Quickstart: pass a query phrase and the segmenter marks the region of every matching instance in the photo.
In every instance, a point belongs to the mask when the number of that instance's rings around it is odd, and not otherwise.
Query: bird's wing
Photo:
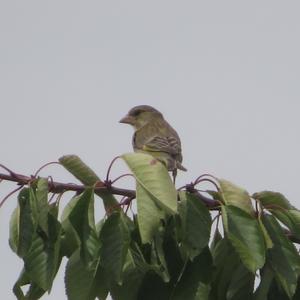
[[[175,156],[181,153],[181,146],[179,142],[175,137],[171,136],[166,137],[160,136],[155,136],[153,137],[147,141],[145,143],[143,146],[143,150],[147,151],[160,152],[165,152]]]

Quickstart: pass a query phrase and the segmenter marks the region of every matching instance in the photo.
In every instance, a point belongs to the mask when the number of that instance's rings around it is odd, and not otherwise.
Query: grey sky
[[[0,66],[1,139],[0,162],[19,173],[32,174],[41,165],[64,154],[76,153],[103,177],[107,166],[114,156],[131,150],[132,129],[117,122],[135,104],[149,104],[161,110],[180,135],[183,143],[184,164],[190,171],[179,174],[178,185],[189,182],[202,173],[209,173],[232,181],[246,188],[251,193],[265,189],[280,191],[286,195],[294,205],[300,207],[298,188],[300,162],[299,158],[300,64],[300,37],[299,2],[293,1],[85,1],[1,1],[0,6]],[[11,289],[21,270],[21,261],[11,251],[7,243],[9,218],[17,199],[12,196],[0,211],[0,252],[1,274],[0,299],[14,299]],[[41,174],[52,175],[56,180],[74,181],[62,168],[51,166]],[[53,294],[42,299],[65,299],[62,273],[54,283]],[[3,198],[14,186],[1,182],[0,194]],[[113,172],[115,176],[125,171],[124,163],[119,162]]]

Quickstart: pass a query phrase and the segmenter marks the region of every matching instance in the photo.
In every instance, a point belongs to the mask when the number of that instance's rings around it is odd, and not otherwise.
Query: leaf
[[[299,218],[300,212],[296,210],[287,210],[273,209],[269,209],[267,210],[291,230],[291,232],[295,237],[300,238],[300,229]]]
[[[14,242],[18,245],[17,253],[20,257],[24,257],[28,251],[30,249],[35,229],[34,222],[32,216],[32,211],[30,197],[30,188],[23,188],[19,194],[18,199],[20,211],[19,209],[19,220],[14,222],[16,222],[15,226],[18,226],[18,242]],[[14,229],[15,233],[17,229]]]
[[[81,260],[80,251],[78,250],[73,253],[66,266],[65,278],[66,292],[69,300],[93,300],[97,297],[101,300],[106,299],[108,292],[108,284],[106,280],[106,275],[104,271],[100,266],[98,261],[94,261],[92,267],[87,267],[85,263]]]
[[[261,271],[261,279],[260,283],[255,292],[253,300],[263,300],[267,299],[267,296],[274,277],[273,271],[272,270],[269,265],[267,263]]]
[[[137,182],[136,194],[137,200],[137,212],[138,212],[137,216],[139,229],[142,241],[142,243],[150,243],[161,225],[161,220],[166,219],[166,213],[160,208],[158,206],[155,201],[153,196],[141,185]]]
[[[23,269],[16,283],[14,284],[13,291],[18,300],[34,299],[38,299],[42,297],[45,293],[47,291],[45,291],[39,287],[34,283],[30,283],[30,280],[27,273],[26,273],[24,269]],[[26,286],[26,285],[30,285],[26,293],[25,295],[21,287]]]
[[[294,295],[293,300],[297,300],[300,299],[300,278],[298,278],[298,282],[296,291]]]
[[[224,228],[228,238],[233,246],[240,257],[244,265],[253,273],[264,265],[265,261],[265,257],[266,249],[263,234],[257,221],[257,220],[247,213],[239,208],[234,206],[222,206],[222,213]]]
[[[181,237],[182,243],[187,253],[189,258],[192,259],[200,254],[201,252],[208,244],[210,236],[211,222],[211,217],[209,212],[206,206],[193,195],[189,193],[184,192],[180,192],[180,201],[178,207],[179,214],[181,222]]]
[[[11,216],[9,226],[9,245],[13,252],[18,253],[19,237],[19,225],[20,209],[18,205],[14,210]]]
[[[176,286],[171,299],[178,300],[186,299],[191,300],[208,300],[210,291],[210,283],[212,276],[212,258],[209,250],[206,247],[201,254],[195,257],[193,261],[188,261],[186,266],[180,279]]]
[[[100,246],[97,235],[95,226],[94,213],[94,194],[92,188],[87,188],[84,192],[79,198],[74,207],[69,215],[69,219],[79,238],[81,242],[81,256],[83,260],[87,265],[92,264],[95,259],[97,259]]]
[[[37,185],[35,193],[36,197],[38,214],[37,222],[40,227],[42,231],[43,230],[46,235],[48,235],[48,221],[47,223],[48,218],[47,217],[49,209],[48,198],[48,180],[44,178],[39,178],[37,182]]]
[[[180,247],[180,243],[176,239],[175,230],[177,229],[175,228],[176,224],[175,221],[176,215],[174,219],[174,217],[169,219],[168,222],[165,227],[163,240],[163,247],[164,255],[168,271],[171,277],[170,284],[175,283],[179,277],[182,272],[183,268],[185,264],[184,258],[182,256],[182,252]]]
[[[232,277],[227,274],[233,274],[235,269],[237,268],[240,263],[240,259],[235,251],[232,246],[226,238],[224,238],[219,240],[215,245],[212,252],[214,267],[213,278],[211,286],[210,299],[226,299],[226,294]],[[219,239],[219,237],[216,238]]]
[[[81,196],[82,195],[76,195],[71,199],[65,207],[62,213],[61,219],[62,229],[61,244],[61,248],[62,254],[68,257],[72,257],[71,256],[80,246],[80,239],[76,231],[72,225],[69,219],[69,217],[74,208],[79,200]]]
[[[173,299],[171,298],[170,297],[172,292],[173,286],[162,281],[161,277],[159,277],[156,273],[152,272],[148,272],[144,277],[141,284],[139,289],[137,298],[130,299],[130,297],[128,300],[138,299],[147,300],[156,300]],[[116,300],[123,300],[123,298],[120,298]]]
[[[144,274],[140,271],[135,269],[136,270],[131,270],[125,273],[124,274],[124,278],[123,283],[122,285],[114,284],[111,289],[111,291],[112,299],[117,300],[127,300],[140,299],[142,298],[138,298],[138,295],[141,283],[142,282],[144,278]]]
[[[218,241],[215,245],[213,252],[212,251],[214,264],[213,273],[213,278],[211,286],[210,299],[217,300],[222,299],[239,300],[241,299],[250,300],[254,286],[254,274],[249,271],[241,262],[240,258],[230,243],[227,238],[219,239],[219,235],[217,234]]]
[[[218,228],[216,228],[212,241],[210,247],[212,253],[214,253],[215,250],[219,242],[223,239],[221,234],[220,233]]]
[[[278,281],[274,279],[271,284],[268,295],[268,300],[290,300],[291,298],[287,296],[287,295],[282,287]],[[300,298],[295,298],[295,300],[297,300]]]
[[[59,160],[60,164],[64,166],[72,175],[85,185],[89,186],[93,186],[97,181],[100,181],[100,179],[93,170],[86,165],[78,156],[74,155],[66,155],[59,158]]]
[[[220,190],[223,201],[226,205],[231,205],[237,207],[251,215],[255,214],[254,213],[250,197],[247,191],[241,188],[226,180],[218,180],[220,186]]]
[[[94,186],[96,183],[105,186],[104,184],[92,169],[85,164],[78,156],[74,155],[66,155],[59,158],[59,162],[76,178],[86,186]],[[94,192],[103,199],[104,204],[106,212],[109,214],[113,211],[120,210],[120,205],[119,207],[118,202],[111,192],[107,191],[101,191],[99,190]]]
[[[280,193],[276,192],[268,191],[262,191],[264,192],[254,193],[252,197],[260,202],[263,206],[264,207],[268,209],[269,208],[280,208],[288,210],[289,209],[294,209],[294,208],[286,198],[285,196]]]
[[[24,259],[25,270],[29,277],[31,281],[35,283],[42,289],[46,291],[50,290],[55,276],[61,261],[60,250],[60,237],[61,227],[58,221],[48,212],[48,217],[49,239],[45,239],[39,235],[35,234],[33,238],[31,247]]]
[[[288,225],[289,224],[284,224],[289,227],[289,228],[294,235],[299,238],[300,238],[300,211],[298,210],[289,210],[288,213],[289,213],[288,215],[292,222],[292,225],[288,226]]]
[[[247,300],[247,299],[251,300],[252,298],[251,296],[253,291],[254,283],[254,274],[250,273],[248,269],[247,270],[243,264],[239,264],[233,273],[231,279],[226,295],[226,299],[229,300],[241,300],[239,299]]]
[[[115,281],[120,284],[122,283],[122,273],[130,241],[130,233],[123,213],[114,212],[105,222],[100,233],[101,247],[101,264],[104,268],[108,275],[110,274],[111,279]]]
[[[269,250],[268,255],[268,261],[274,272],[276,279],[278,280],[288,296],[291,299],[295,292],[297,284],[297,280],[300,273],[300,258],[298,253],[295,247],[288,239],[283,232],[281,227],[274,217],[270,215],[266,215],[262,220],[274,244],[273,248]]]
[[[173,183],[166,168],[162,163],[155,159],[150,155],[142,153],[129,153],[121,156],[130,168],[139,184],[152,195],[158,206],[164,209],[167,213],[173,214],[177,212],[177,192]]]
[[[258,218],[258,222],[264,237],[265,243],[265,245],[267,249],[271,249],[273,247],[273,243],[271,238],[266,229],[262,221],[260,215]]]
[[[264,191],[259,193],[254,193],[253,198],[260,202],[262,206],[270,212],[279,220],[290,229],[292,233],[295,237],[300,238],[300,211],[294,208],[290,203],[285,197],[285,196],[280,193],[268,191]]]
[[[156,235],[154,241],[151,246],[152,246],[151,257],[151,266],[154,271],[162,278],[164,282],[169,282],[170,280],[170,276],[168,270],[164,252],[163,247],[163,233]]]

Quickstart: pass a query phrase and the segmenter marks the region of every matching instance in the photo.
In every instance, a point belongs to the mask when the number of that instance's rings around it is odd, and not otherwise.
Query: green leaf
[[[212,253],[214,253],[214,252],[216,248],[218,243],[223,239],[221,234],[220,233],[218,228],[216,228],[212,241],[210,247]]]
[[[142,282],[140,286],[137,298],[127,299],[130,300],[136,299],[149,300],[154,300],[173,299],[170,296],[172,292],[173,286],[164,282],[163,281],[160,276],[153,272],[148,272],[144,277]],[[116,300],[123,300],[123,298],[120,298]]]
[[[229,276],[227,274],[233,274],[235,269],[240,265],[240,259],[239,257],[227,239],[225,238],[219,240],[219,237],[217,237],[218,240],[214,247],[212,252],[214,265],[213,279],[212,282],[210,295],[210,299],[216,300],[221,299],[226,299],[227,292],[231,279],[231,275]]]
[[[33,238],[31,247],[30,249],[24,258],[25,269],[32,282],[36,283],[40,288],[46,291],[50,290],[55,276],[61,261],[60,250],[60,236],[61,228],[60,223],[56,220],[52,214],[48,213],[48,218],[49,238],[47,239],[43,236],[35,234]]]
[[[229,285],[226,295],[227,295],[226,299],[229,300],[238,300],[242,299],[245,300],[251,300],[252,298],[251,296],[253,291],[254,283],[254,274],[250,273],[248,269],[247,270],[243,264],[239,264],[232,275],[230,284]]]
[[[282,287],[278,281],[274,279],[271,284],[269,291],[267,300],[290,300],[291,298],[287,296],[287,295]],[[300,298],[293,298],[294,300],[298,300]]]
[[[105,186],[104,184],[92,169],[85,164],[78,156],[74,155],[66,155],[59,158],[59,162],[76,178],[86,186],[94,186],[95,184]],[[105,209],[109,214],[113,211],[120,210],[120,206],[119,206],[117,201],[113,194],[107,191],[98,191],[100,190],[94,192],[103,199]]]
[[[279,220],[290,229],[292,233],[295,237],[300,238],[300,211],[294,208],[290,203],[285,197],[285,196],[279,193],[275,192],[267,191],[262,192],[253,194],[253,198],[260,202],[262,206],[270,212]]]
[[[92,266],[89,267],[81,260],[80,251],[78,250],[73,253],[71,257],[68,261],[66,268],[65,277],[66,293],[69,300],[93,300],[97,297],[101,300],[106,299],[108,292],[108,284],[106,279],[106,275],[104,271],[100,266],[99,261],[94,261]]]
[[[150,269],[146,262],[144,260],[141,253],[136,244],[135,245],[134,250],[132,246],[128,252],[124,266],[123,273],[123,281],[122,285],[116,284],[118,283],[113,283],[110,290],[113,300],[129,300],[138,299],[138,293],[142,282],[145,275],[146,271]]]
[[[30,197],[30,188],[23,188],[19,194],[18,199],[20,211],[19,209],[19,221],[14,221],[16,222],[15,226],[18,226],[18,242],[14,242],[18,245],[17,253],[20,257],[24,257],[28,251],[30,249],[35,229],[34,222],[32,216],[32,211]],[[15,227],[14,232],[15,230],[15,234],[17,230]]]
[[[20,212],[20,208],[18,205],[14,210],[11,216],[9,226],[9,244],[13,252],[18,253],[19,237],[19,222]]]
[[[83,260],[86,264],[92,264],[95,259],[97,259],[100,245],[96,231],[94,216],[94,193],[92,188],[87,188],[84,192],[79,198],[74,207],[69,215],[69,219],[79,238],[81,242],[81,256]]]
[[[48,198],[48,180],[44,178],[39,178],[37,182],[36,192],[35,190],[37,204],[38,216],[38,224],[47,236],[48,234],[48,221],[47,223],[48,218],[47,217],[49,209]]]
[[[80,239],[76,231],[72,225],[69,219],[69,217],[74,208],[81,197],[81,195],[76,195],[71,199],[65,207],[62,213],[61,220],[62,227],[61,248],[62,254],[68,257],[70,257],[80,246]]]
[[[74,155],[66,155],[59,158],[59,160],[60,164],[64,166],[72,175],[85,185],[89,186],[93,186],[97,181],[100,181],[100,179],[93,170],[86,165],[78,156]]]
[[[227,238],[220,239],[217,237],[218,240],[212,252],[213,256],[214,265],[213,272],[213,280],[211,285],[210,300],[229,299],[234,300],[246,299],[244,300],[251,299],[252,292],[254,288],[254,274],[249,271],[244,266],[241,262],[240,258],[230,243]]]
[[[296,291],[294,295],[293,300],[297,300],[300,299],[300,278],[298,278],[298,282]]]
[[[108,274],[110,274],[112,280],[113,280],[120,284],[122,283],[122,273],[129,246],[130,240],[130,234],[127,223],[125,217],[123,213],[114,212],[105,222],[100,233],[101,247],[101,263],[104,268]]]
[[[269,208],[275,208],[290,209],[294,209],[294,208],[290,203],[285,197],[285,196],[280,193],[276,192],[268,191],[262,191],[264,192],[254,193],[252,197],[260,202],[263,206],[264,207],[268,209]]]
[[[178,207],[179,214],[181,222],[181,240],[184,247],[188,255],[188,257],[192,259],[200,254],[201,252],[208,244],[210,236],[211,222],[211,217],[209,212],[206,206],[193,195],[189,193],[184,192],[180,192],[180,201]]]
[[[280,221],[290,229],[292,233],[295,237],[300,238],[300,225],[299,221],[300,217],[300,212],[297,210],[274,209],[272,209],[268,208],[269,212],[273,215]]]
[[[30,283],[30,280],[28,275],[25,271],[24,269],[23,269],[16,283],[14,284],[13,291],[18,300],[32,300],[41,298],[45,293],[47,291],[45,291],[39,287],[34,283]],[[29,285],[29,287],[25,295],[21,287],[28,285]]]
[[[241,188],[226,180],[218,180],[220,187],[220,191],[223,201],[226,205],[231,205],[237,207],[251,215],[255,214],[254,213],[250,197],[247,191]]]
[[[175,216],[168,219],[167,223],[165,223],[164,229],[161,233],[161,237],[163,238],[162,249],[164,255],[165,267],[170,275],[170,284],[174,283],[174,285],[181,274],[186,261],[186,257],[183,258],[181,246],[181,242],[178,242],[176,234],[176,219],[179,216]]]
[[[255,292],[253,300],[263,300],[267,299],[268,293],[274,277],[273,271],[267,263],[261,271],[261,279],[260,283]]]
[[[258,217],[258,222],[264,237],[265,243],[267,249],[271,249],[273,247],[273,243],[271,238],[266,229],[261,219],[261,216]]]
[[[265,247],[264,237],[259,225],[256,219],[241,209],[237,207],[233,206],[222,206],[222,213],[224,228],[228,238],[236,251],[239,255],[244,265],[253,273],[264,265],[265,261],[266,245]]]
[[[155,234],[156,234],[158,230],[161,225],[161,220],[166,219],[166,213],[159,207],[154,199],[153,195],[148,192],[142,185],[137,182],[136,194],[137,200],[137,212],[138,212],[137,216],[139,229],[141,237],[143,243],[151,243]]]
[[[177,212],[177,192],[173,183],[166,168],[162,163],[155,159],[150,155],[142,153],[130,153],[122,155],[122,157],[134,174],[135,177],[138,182],[145,190],[152,195],[158,206],[162,208],[167,212],[173,214]]]
[[[169,282],[170,280],[170,276],[168,270],[164,252],[163,247],[163,232],[160,233],[162,234],[156,234],[154,241],[151,246],[152,246],[151,257],[151,265],[153,270],[162,278],[164,282]]]
[[[180,279],[176,286],[171,299],[178,300],[186,299],[191,300],[208,300],[211,287],[210,288],[210,284],[212,277],[212,258],[209,250],[206,247],[201,254],[195,257],[193,261],[188,261],[186,266]]]
[[[297,284],[297,280],[300,273],[300,258],[296,248],[288,239],[285,235],[280,225],[273,216],[266,215],[262,220],[274,244],[273,248],[269,250],[268,255],[268,261],[274,272],[276,279],[278,280],[288,296],[291,299],[295,292]]]
[[[298,210],[289,210],[288,213],[288,215],[291,221],[292,225],[286,224],[284,225],[288,226],[291,231],[296,237],[300,238],[300,211]]]

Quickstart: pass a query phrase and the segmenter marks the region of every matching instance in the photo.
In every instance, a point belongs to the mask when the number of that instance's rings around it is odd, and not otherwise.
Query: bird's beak
[[[119,122],[120,123],[128,124],[133,125],[134,123],[134,118],[132,116],[126,115],[126,116],[122,118]]]

